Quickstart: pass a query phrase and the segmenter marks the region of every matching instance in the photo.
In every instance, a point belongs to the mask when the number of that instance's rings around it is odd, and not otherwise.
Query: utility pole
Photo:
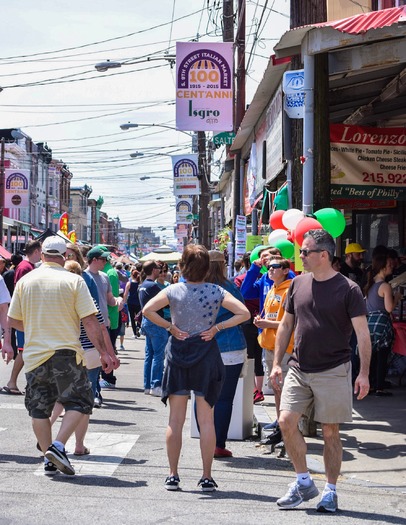
[[[318,54],[315,58],[315,91],[314,95],[315,109],[315,133],[314,140],[315,148],[314,155],[315,207],[319,208],[328,205],[326,201],[326,193],[329,193],[329,178],[325,175],[330,172],[330,155],[328,147],[329,141],[327,101],[328,91],[328,71],[327,56]],[[291,119],[292,168],[292,207],[302,209],[302,194],[303,174],[300,159],[303,154],[303,121],[299,119]],[[291,0],[290,9],[290,29],[328,20],[326,0],[319,1],[309,0]],[[292,70],[303,68],[300,54],[292,57]]]
[[[5,202],[5,138],[1,137],[0,165],[0,237],[0,245],[3,245],[3,237],[4,239],[3,230],[3,222]]]
[[[236,79],[235,117],[234,126],[234,131],[237,132],[239,128],[245,113],[246,98],[245,95],[245,44],[246,39],[245,36],[246,25],[245,20],[246,16],[245,5],[245,0],[238,0],[238,22],[236,38],[235,40],[237,48]],[[235,157],[233,180],[233,190],[234,194],[233,211],[233,228],[234,230],[236,218],[241,212],[241,173],[243,164],[240,150]]]
[[[209,186],[210,180],[210,176],[207,167],[208,166],[207,159],[206,136],[204,131],[198,131],[198,168],[200,180],[201,193],[199,199],[199,206],[200,210],[199,219],[199,243],[210,249],[209,238],[209,219],[208,206],[210,199],[210,190]]]
[[[223,0],[223,42],[234,42],[234,19],[233,4],[233,0]]]

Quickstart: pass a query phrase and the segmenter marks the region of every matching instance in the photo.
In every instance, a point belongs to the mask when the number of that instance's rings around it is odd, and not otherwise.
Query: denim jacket
[[[236,326],[223,330],[217,333],[215,337],[221,353],[245,349],[247,345],[241,324]],[[237,286],[233,282],[226,280],[221,286],[244,304],[244,299]],[[225,308],[221,306],[216,319],[216,325],[231,318],[234,314]]]

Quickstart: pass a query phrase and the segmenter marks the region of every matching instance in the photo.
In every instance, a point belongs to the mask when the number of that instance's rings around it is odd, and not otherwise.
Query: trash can
[[[232,415],[227,439],[232,440],[242,440],[252,435],[253,423],[253,403],[254,375],[254,359],[248,359],[246,373],[245,377],[239,379],[234,399]],[[196,421],[194,408],[195,398],[192,392],[190,409],[191,411],[191,438],[198,438],[199,434]]]

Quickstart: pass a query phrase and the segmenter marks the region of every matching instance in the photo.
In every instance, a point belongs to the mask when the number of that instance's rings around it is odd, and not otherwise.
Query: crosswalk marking
[[[90,449],[91,453],[86,456],[74,456],[73,453],[75,446],[75,436],[71,437],[66,446],[69,459],[74,467],[77,474],[82,475],[112,476],[117,468],[137,441],[140,436],[136,434],[128,434],[105,432],[87,432],[85,440],[86,446]],[[35,475],[43,475],[43,464],[35,471]]]
[[[5,402],[7,403],[0,403],[0,409],[10,409],[14,410],[18,409],[22,410],[26,410],[26,408],[24,402],[20,403],[15,403],[11,402],[9,403]]]

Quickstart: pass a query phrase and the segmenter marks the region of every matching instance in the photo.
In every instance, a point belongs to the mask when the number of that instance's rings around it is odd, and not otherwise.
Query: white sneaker
[[[152,388],[150,391],[150,395],[157,397],[161,397],[162,395],[162,389],[159,385],[158,387]]]
[[[150,395],[151,391],[151,389],[145,389],[144,392],[145,395]]]

